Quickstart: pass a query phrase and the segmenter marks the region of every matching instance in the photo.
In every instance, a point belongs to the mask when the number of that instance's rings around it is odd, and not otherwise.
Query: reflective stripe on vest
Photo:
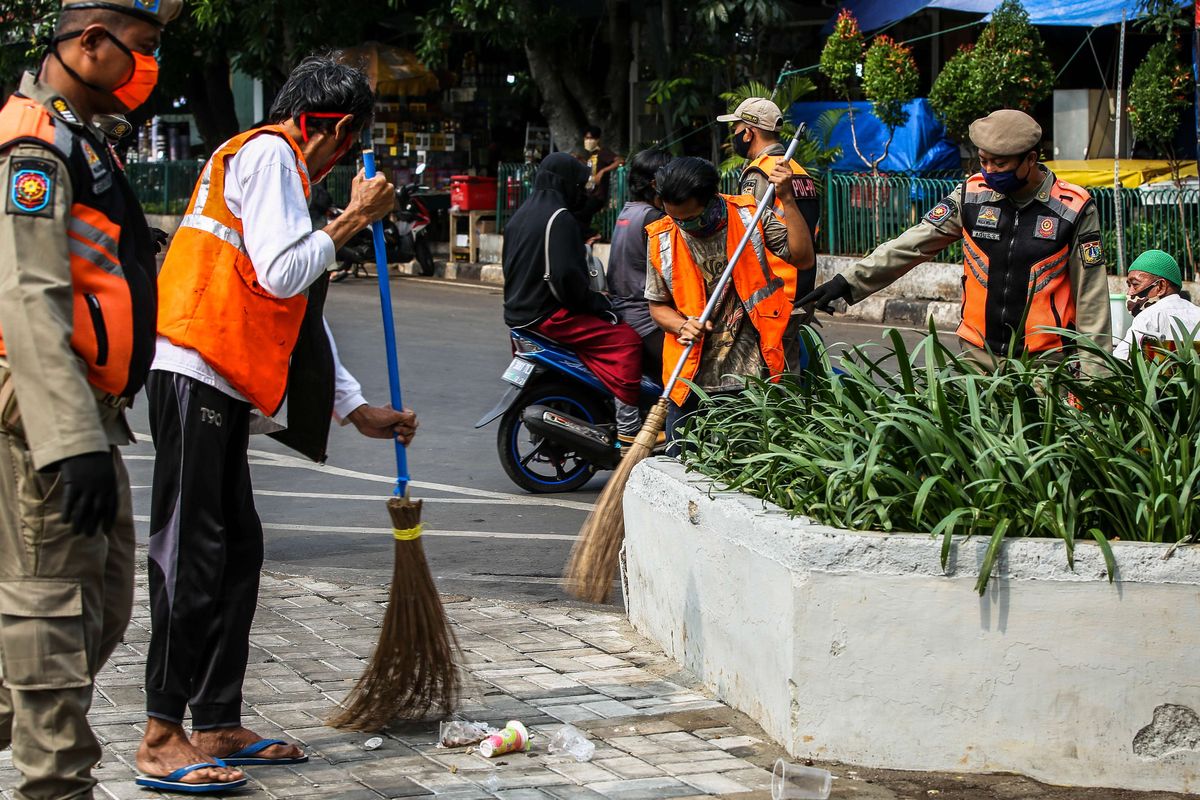
[[[225,164],[249,141],[259,135],[282,136],[296,157],[306,198],[310,190],[302,153],[281,126],[267,126],[242,133],[225,143],[206,164],[159,274],[159,300],[158,332],[176,345],[197,351],[214,370],[264,414],[273,415],[281,408],[286,392],[289,363],[306,309],[306,296],[276,298],[261,287],[244,244],[241,220],[229,210],[224,198]]]
[[[734,269],[732,289],[759,335],[760,350],[772,379],[776,379],[786,368],[782,347],[783,334],[789,320],[791,304],[781,289],[783,284],[776,271],[789,265],[765,249],[761,224],[751,232],[751,247],[743,253]],[[700,317],[708,300],[705,279],[682,234],[667,216],[648,227],[648,234],[658,243],[647,252],[651,266],[659,272],[671,293],[675,308],[685,316]],[[723,196],[728,205],[729,223],[726,227],[726,252],[731,256],[753,216],[754,198]],[[685,349],[674,336],[666,335],[664,342],[664,381],[668,378]],[[693,379],[698,371],[703,348],[693,348],[681,374],[684,379]],[[690,392],[686,384],[679,382],[672,388],[671,397],[676,404],[683,404]]]

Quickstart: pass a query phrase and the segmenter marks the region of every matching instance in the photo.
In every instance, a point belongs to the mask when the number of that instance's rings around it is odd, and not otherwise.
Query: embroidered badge
[[[108,169],[104,162],[88,141],[79,138],[81,148],[93,177],[94,187],[97,192],[102,192],[111,185],[111,180],[105,180],[109,178]]]
[[[945,199],[932,208],[925,216],[926,220],[936,225],[938,225],[950,217],[956,212],[957,208],[953,200]]]
[[[77,125],[81,124],[79,120],[73,113],[64,99],[60,97],[54,97],[51,102],[52,107],[62,119],[70,124]]]
[[[1106,262],[1101,242],[1098,236],[1087,240],[1079,242],[1079,249],[1081,260],[1085,268],[1103,266]]]
[[[1038,216],[1035,231],[1035,238],[1053,240],[1056,238],[1058,227],[1058,219],[1054,217]]]
[[[9,189],[8,206],[9,213],[45,216],[52,216],[54,165],[39,159],[27,159],[20,161],[14,160],[11,167],[12,173]]]
[[[1000,220],[1000,209],[996,206],[982,206],[977,217],[976,224],[982,227],[994,229],[998,227]]]

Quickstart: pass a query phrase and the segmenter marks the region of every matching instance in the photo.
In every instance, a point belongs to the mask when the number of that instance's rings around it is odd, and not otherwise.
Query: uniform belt
[[[98,403],[107,407],[120,411],[122,411],[129,407],[131,401],[128,397],[114,395],[103,391],[93,386],[92,391]]]

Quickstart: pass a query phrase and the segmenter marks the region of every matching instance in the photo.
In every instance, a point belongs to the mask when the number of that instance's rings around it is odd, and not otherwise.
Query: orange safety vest
[[[133,397],[144,383],[154,352],[155,264],[152,240],[144,217],[121,168],[102,145],[90,138],[81,124],[74,126],[54,116],[39,101],[14,93],[0,110],[0,151],[27,142],[46,148],[66,165],[73,201],[66,220],[73,301],[73,314],[70,346],[86,366],[88,382],[99,391],[118,397]],[[9,213],[41,214],[37,200],[52,212],[56,178],[43,159],[10,157],[12,189],[25,180],[24,205]],[[0,333],[0,356],[8,355]],[[40,254],[21,254],[21,258],[38,258]]]
[[[793,305],[783,290],[783,275],[791,266],[776,256],[766,247],[761,221],[752,232],[750,243],[735,266],[732,279],[734,289],[759,337],[760,349],[772,380],[776,380],[786,369],[782,340]],[[676,309],[685,316],[700,317],[708,301],[706,282],[680,230],[668,215],[647,226],[649,262],[662,277],[669,289]],[[756,202],[753,197],[720,195],[727,202],[726,253],[733,254],[753,217]],[[667,381],[686,348],[675,336],[668,334],[664,339],[663,360],[663,380]],[[681,374],[681,378],[692,379],[697,374],[703,350],[698,347],[691,350]],[[681,381],[672,388],[670,398],[681,406],[690,393],[689,387]]]
[[[792,184],[792,191],[797,200],[816,200],[817,196],[815,183],[804,167],[794,160],[788,160],[793,173]],[[760,155],[747,166],[744,171],[755,170],[769,176],[778,162],[782,161],[783,157],[779,155]],[[785,290],[790,300],[794,301],[797,297],[798,269],[788,263],[780,275],[785,280]],[[785,208],[777,196],[773,203],[773,210],[778,219],[783,220],[785,216]],[[819,222],[813,220],[808,231],[815,246],[819,232]],[[815,278],[815,267],[811,275],[807,276],[804,282],[805,294],[812,290]]]
[[[269,125],[241,133],[222,145],[206,164],[159,275],[158,333],[177,345],[197,351],[212,368],[265,415],[277,414],[286,395],[289,361],[296,343],[307,304],[306,295],[277,298],[259,285],[255,269],[244,247],[242,222],[226,205],[224,194],[226,162],[250,140],[259,135],[280,135],[290,145],[299,163],[304,164],[302,152],[281,126]],[[309,180],[304,170],[300,170],[306,199],[310,191]]]
[[[1063,338],[1046,328],[1075,328],[1076,306],[1069,275],[1069,261],[1078,219],[1092,199],[1084,188],[1056,179],[1049,193],[1021,207],[988,187],[979,173],[967,179],[963,194],[962,217],[964,257],[962,321],[956,334],[974,347],[987,347],[1000,356],[1017,356],[1026,351],[1037,353],[1062,349]],[[1016,350],[1009,349],[1015,331]]]

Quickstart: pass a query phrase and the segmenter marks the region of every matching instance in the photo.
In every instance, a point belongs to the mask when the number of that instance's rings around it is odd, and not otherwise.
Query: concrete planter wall
[[[1114,543],[1119,579],[1110,584],[1098,547],[1080,543],[1073,572],[1067,567],[1063,544],[1046,540],[1009,541],[985,597],[973,591],[986,542],[981,538],[955,541],[946,573],[939,564],[939,545],[927,536],[852,533],[796,519],[747,495],[720,492],[668,459],[656,459],[636,468],[625,496],[628,609],[633,624],[697,674],[726,702],[750,715],[794,755],[886,768],[1015,772],[1056,784],[1200,792],[1200,550],[1185,548],[1163,561],[1164,546]]]

